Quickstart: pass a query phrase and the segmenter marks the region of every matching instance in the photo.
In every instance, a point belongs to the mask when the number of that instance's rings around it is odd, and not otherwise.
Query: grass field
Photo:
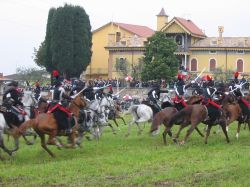
[[[106,129],[99,142],[95,140],[90,141],[84,140],[84,148],[68,149],[59,150],[51,145],[50,148],[56,155],[55,159],[51,158],[40,146],[40,141],[37,140],[34,146],[24,145],[22,140],[20,150],[11,158],[1,151],[6,161],[0,162],[0,186],[103,186],[217,186],[250,186],[250,180],[249,176],[250,168],[250,132],[247,130],[242,130],[239,140],[235,139],[236,126],[232,125],[230,129],[229,136],[231,141],[228,145],[223,134],[211,134],[208,141],[208,145],[205,145],[203,139],[195,132],[193,132],[186,144],[182,146],[173,144],[168,136],[168,146],[163,146],[162,136],[163,128],[161,128],[161,133],[154,137],[148,136],[149,124],[145,128],[142,135],[138,136],[136,132],[137,128],[134,126],[130,137],[125,138],[127,127],[122,125],[116,135],[112,134],[110,129]],[[180,138],[185,134],[186,130],[184,129]],[[204,129],[202,123],[199,128]],[[176,133],[177,128],[173,129]]]

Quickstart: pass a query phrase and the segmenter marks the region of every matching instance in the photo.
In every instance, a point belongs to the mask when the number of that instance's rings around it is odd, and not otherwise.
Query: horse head
[[[71,102],[72,104],[76,106],[80,109],[81,109],[87,106],[89,104],[87,102],[82,95],[83,94],[80,94],[76,96]]]

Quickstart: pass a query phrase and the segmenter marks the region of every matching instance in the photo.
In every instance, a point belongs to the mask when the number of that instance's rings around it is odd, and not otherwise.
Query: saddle
[[[19,125],[25,121],[25,115],[27,115],[27,114],[22,108],[13,106],[10,107],[0,106],[0,112],[4,114],[3,115],[8,126],[11,128],[14,127],[11,125],[18,126],[16,127],[21,126]]]

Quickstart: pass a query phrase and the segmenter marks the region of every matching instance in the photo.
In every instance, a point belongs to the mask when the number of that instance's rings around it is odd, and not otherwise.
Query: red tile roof
[[[141,37],[149,37],[153,35],[155,31],[151,29],[148,27],[144,26],[136,25],[121,23],[114,22],[114,24],[118,25],[120,28],[124,29]]]
[[[194,24],[191,20],[187,20],[183,18],[177,17],[173,18],[175,19],[185,28],[192,34],[202,36],[206,36],[199,27]]]

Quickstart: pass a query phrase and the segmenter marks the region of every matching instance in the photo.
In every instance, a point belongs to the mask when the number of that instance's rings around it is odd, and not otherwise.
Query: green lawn
[[[250,166],[250,131],[242,129],[239,140],[235,139],[236,126],[232,125],[230,129],[229,136],[231,141],[228,145],[223,134],[211,134],[208,140],[208,145],[204,145],[204,140],[194,131],[185,145],[176,145],[167,137],[168,143],[167,147],[163,145],[162,137],[163,127],[160,134],[154,137],[148,135],[149,127],[149,123],[139,137],[137,134],[137,127],[133,126],[133,131],[129,137],[125,137],[127,127],[121,125],[116,135],[113,135],[110,129],[106,128],[104,133],[99,142],[95,140],[89,141],[84,139],[83,148],[57,150],[59,149],[50,145],[50,149],[57,155],[55,159],[51,158],[40,146],[40,141],[37,140],[34,146],[24,145],[22,140],[20,150],[11,158],[1,151],[6,161],[0,162],[0,186],[217,186],[250,186],[250,180],[249,176]],[[184,129],[180,138],[185,134],[186,129]],[[202,123],[198,128],[203,129]],[[175,133],[178,128],[174,128]]]

